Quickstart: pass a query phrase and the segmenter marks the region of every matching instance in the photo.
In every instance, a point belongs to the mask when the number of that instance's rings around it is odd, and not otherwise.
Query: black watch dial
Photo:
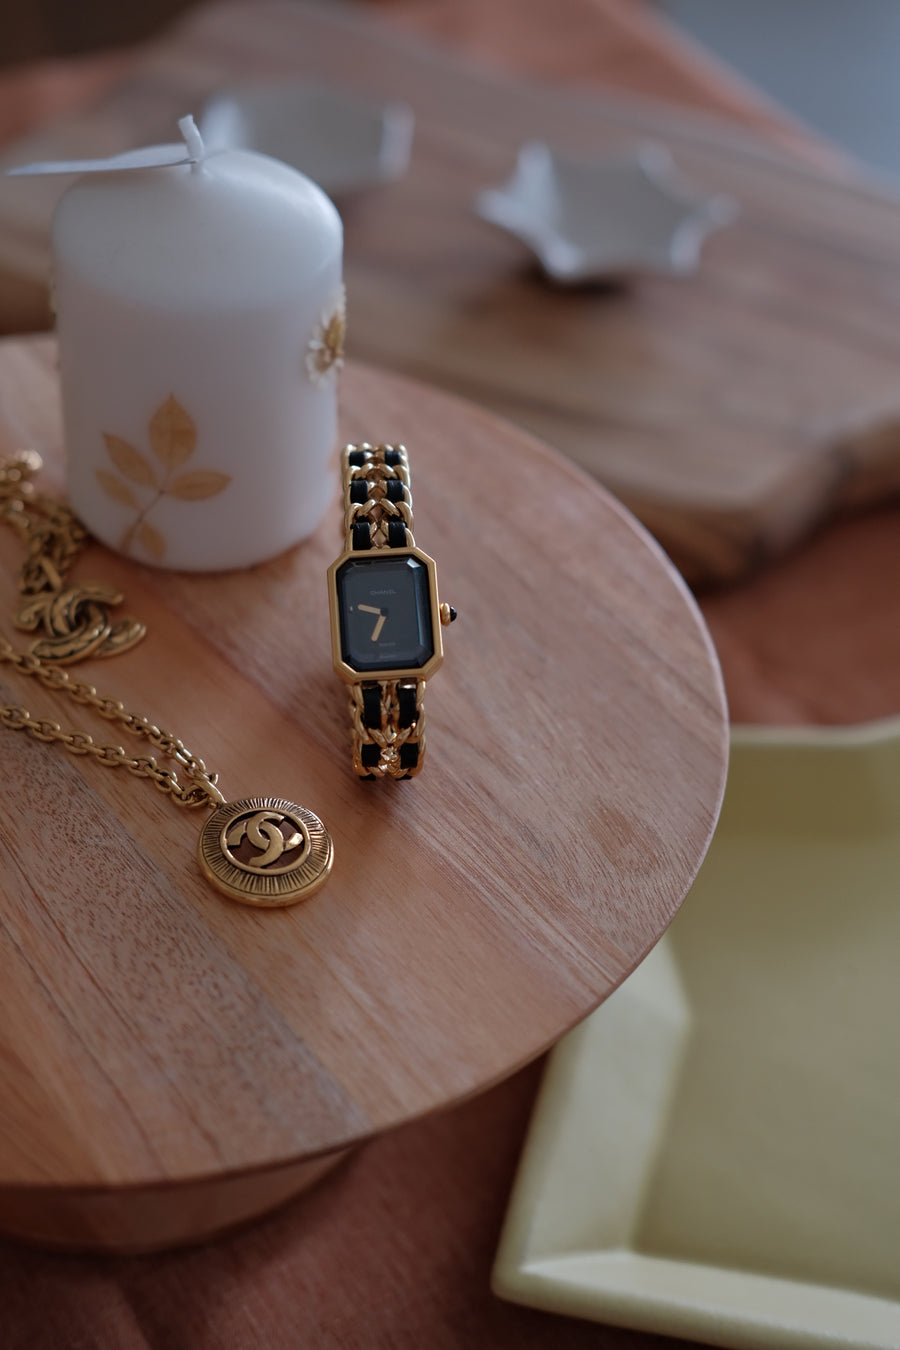
[[[336,579],[340,620],[341,657],[355,671],[414,670],[422,667],[434,654],[428,568],[416,557],[373,556],[346,561],[338,570]]]

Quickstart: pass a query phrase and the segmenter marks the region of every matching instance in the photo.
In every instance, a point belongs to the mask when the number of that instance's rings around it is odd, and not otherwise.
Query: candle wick
[[[184,139],[191,162],[195,165],[201,162],[205,155],[205,148],[203,140],[192,115],[188,115],[178,120],[178,126]]]

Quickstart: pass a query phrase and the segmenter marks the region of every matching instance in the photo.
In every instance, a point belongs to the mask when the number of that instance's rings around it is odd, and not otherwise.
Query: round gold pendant
[[[251,798],[219,805],[202,827],[198,842],[198,861],[207,881],[236,901],[256,907],[285,907],[305,899],[324,883],[330,872],[333,859],[333,840],[321,820],[312,811],[283,799],[271,798]]]

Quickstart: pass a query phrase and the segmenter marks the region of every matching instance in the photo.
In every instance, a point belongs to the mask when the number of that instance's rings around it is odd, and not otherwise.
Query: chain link
[[[421,767],[425,751],[425,723],[424,696],[426,683],[423,679],[414,682],[415,692],[415,717],[408,726],[401,726],[398,687],[403,684],[413,685],[412,681],[379,681],[380,705],[380,726],[367,725],[363,686],[357,685],[350,686],[349,705],[353,734],[353,767],[358,776],[378,778],[407,778],[415,775]],[[417,745],[418,751],[414,768],[405,763],[400,750],[406,744]],[[374,762],[366,762],[364,749],[367,745],[377,747],[378,755]]]
[[[130,617],[112,621],[108,609],[121,603],[124,596],[113,587],[92,583],[66,588],[68,574],[90,537],[69,506],[37,491],[32,480],[42,466],[38,453],[23,449],[0,463],[0,521],[14,529],[25,545],[26,556],[19,573],[18,586],[20,601],[14,622],[19,629],[40,633],[29,649],[41,659],[67,665],[89,657],[107,657],[128,650],[143,638],[146,626]]]
[[[112,625],[105,616],[105,605],[122,600],[115,590],[96,585],[63,592],[63,585],[72,565],[88,541],[88,533],[68,506],[36,490],[31,480],[41,467],[40,455],[25,449],[0,463],[0,522],[10,525],[26,543],[26,557],[19,575],[18,589],[23,602],[18,614],[18,626],[33,629],[43,622],[45,636],[34,643],[30,652],[20,652],[0,637],[0,661],[118,725],[136,737],[144,739],[184,769],[188,782],[182,785],[173,769],[162,767],[153,756],[129,756],[122,746],[99,744],[87,732],[66,730],[56,721],[37,717],[20,705],[0,705],[0,726],[22,732],[41,742],[58,744],[74,756],[89,756],[104,767],[123,768],[137,777],[145,778],[180,805],[188,808],[219,805],[225,800],[202,760],[190,752],[179,739],[137,714],[128,712],[119,700],[99,694],[92,684],[72,678],[60,665],[91,655],[103,656],[126,650],[144,635],[144,626],[129,618]]]
[[[46,664],[32,654],[18,651],[0,637],[0,660],[49,689],[63,694],[76,703],[90,708],[101,717],[120,726],[134,736],[144,739],[184,768],[188,783],[181,784],[174,770],[162,767],[152,756],[129,756],[122,746],[99,744],[89,734],[79,731],[66,731],[55,721],[36,717],[20,705],[0,705],[0,724],[8,729],[21,731],[39,741],[59,744],[72,755],[87,755],[106,767],[123,768],[135,776],[149,779],[158,790],[171,796],[177,804],[188,808],[217,806],[225,800],[216,785],[217,775],[209,773],[203,761],[188,750],[181,740],[137,714],[128,712],[119,700],[101,695],[87,682],[76,680],[60,667]]]
[[[412,501],[407,451],[404,445],[358,443],[347,446],[344,452],[344,510],[345,548],[353,548],[352,532],[354,524],[363,520],[369,525],[371,548],[387,546],[389,525],[392,520],[402,520],[406,530],[406,545],[414,547]],[[402,484],[402,495],[398,501],[389,500],[387,484],[393,480]],[[353,501],[354,486],[361,482],[366,483],[366,498],[362,501]]]
[[[41,458],[36,452],[24,449],[0,464],[0,520],[15,529],[26,545],[26,557],[20,570],[18,586],[22,597],[33,597],[49,590],[59,590],[74,562],[87,543],[89,535],[69,506],[39,492],[30,479],[41,469]]]

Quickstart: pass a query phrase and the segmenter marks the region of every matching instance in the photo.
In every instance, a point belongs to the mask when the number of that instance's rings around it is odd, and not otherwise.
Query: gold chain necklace
[[[134,776],[147,779],[180,806],[214,808],[201,830],[197,847],[198,863],[209,882],[232,898],[257,907],[282,907],[306,898],[327,879],[333,860],[333,840],[315,813],[282,798],[248,798],[228,804],[216,784],[217,778],[178,738],[137,714],[128,712],[120,700],[100,695],[92,685],[75,679],[61,666],[89,656],[109,656],[129,649],[145,635],[145,626],[130,618],[111,623],[106,610],[124,599],[114,588],[93,584],[67,589],[63,587],[72,564],[89,539],[86,531],[69,508],[36,491],[31,480],[41,466],[40,456],[28,450],[0,463],[0,519],[12,525],[26,542],[27,555],[18,580],[21,600],[15,624],[30,631],[43,630],[28,652],[20,652],[0,637],[0,661],[149,743],[184,770],[185,782],[180,782],[174,769],[161,766],[153,756],[129,755],[122,746],[97,743],[87,732],[64,730],[57,721],[36,718],[22,706],[0,703],[0,725],[44,742],[58,744],[74,755],[88,755],[104,767],[125,769]]]
[[[0,463],[0,518],[18,532],[26,546],[26,557],[19,574],[20,603],[15,619],[16,628],[28,631],[40,630],[41,636],[31,643],[30,651],[38,658],[65,665],[91,656],[111,656],[128,650],[145,636],[145,626],[130,617],[113,623],[108,616],[108,607],[120,604],[124,598],[115,588],[95,583],[67,589],[64,583],[73,564],[90,538],[69,507],[37,491],[31,480],[41,467],[41,457],[32,451],[23,451]]]

